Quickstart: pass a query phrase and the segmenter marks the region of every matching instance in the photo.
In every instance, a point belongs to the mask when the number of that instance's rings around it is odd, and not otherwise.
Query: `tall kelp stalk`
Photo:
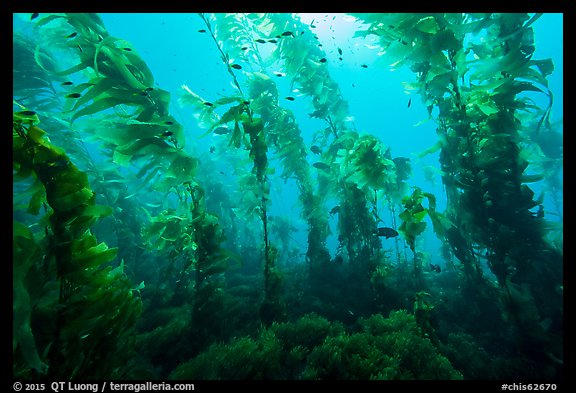
[[[172,296],[166,296],[159,290],[153,293],[153,302],[175,302],[180,305],[187,302],[185,290],[190,271],[198,270],[196,264],[201,265],[202,273],[195,282],[191,314],[203,309],[204,314],[192,317],[198,332],[204,330],[201,324],[206,323],[215,335],[219,332],[214,326],[222,326],[221,310],[213,310],[208,314],[204,306],[211,295],[220,300],[223,287],[222,278],[223,261],[219,254],[205,258],[198,257],[203,251],[210,252],[215,249],[213,242],[222,241],[216,236],[210,243],[194,242],[193,238],[201,239],[206,235],[198,232],[205,230],[214,235],[213,227],[200,219],[191,226],[191,212],[198,208],[190,198],[185,197],[192,181],[198,194],[200,187],[194,180],[199,161],[184,151],[185,139],[182,126],[169,114],[170,93],[154,86],[152,73],[130,42],[109,35],[99,17],[94,14],[47,14],[34,21],[42,39],[35,50],[37,64],[53,76],[73,76],[85,82],[72,84],[65,98],[65,108],[70,114],[68,122],[78,128],[89,132],[102,142],[113,163],[118,166],[135,165],[141,189],[146,188],[165,193],[167,198],[170,193],[176,193],[182,207],[178,214],[172,209],[166,209],[153,219],[148,227],[143,229],[144,239],[152,247],[167,253],[170,261],[164,273],[166,279],[178,283]],[[40,54],[47,49],[63,51],[77,63],[62,71],[48,70]],[[198,336],[196,346],[208,345],[205,338]],[[118,180],[106,178],[102,183],[106,185]],[[175,268],[176,258],[180,263],[179,269]],[[214,300],[211,305],[221,304]],[[177,277],[166,277],[172,273]],[[182,316],[181,321],[190,320]],[[211,285],[204,285],[209,280]]]
[[[281,282],[280,273],[276,267],[277,251],[270,243],[269,238],[267,209],[270,198],[269,183],[267,177],[272,172],[268,165],[267,128],[262,118],[254,117],[250,102],[242,90],[233,68],[238,70],[243,67],[236,63],[232,64],[230,56],[224,49],[225,42],[219,40],[209,18],[203,14],[199,14],[219,51],[223,62],[232,78],[234,85],[238,92],[238,96],[225,98],[214,104],[208,106],[212,116],[216,121],[211,124],[211,131],[218,126],[223,126],[234,120],[234,130],[231,134],[229,145],[239,148],[243,144],[249,151],[249,156],[253,162],[252,174],[256,177],[256,187],[251,190],[259,201],[258,212],[263,225],[264,257],[264,299],[260,308],[260,316],[263,323],[268,324],[275,320],[283,318],[284,309],[281,297]],[[212,111],[218,106],[232,103],[238,103],[220,117]],[[200,98],[189,91],[190,95],[189,100]],[[206,108],[205,101],[200,104]],[[196,105],[201,103],[196,99]]]
[[[540,113],[540,121],[535,124],[536,130],[549,128],[552,95],[547,86],[547,76],[554,70],[551,59],[533,60],[534,34],[531,25],[541,15],[515,14],[385,14],[357,16],[368,23],[368,29],[358,35],[378,35],[382,49],[394,60],[393,66],[407,65],[417,74],[417,81],[412,87],[418,90],[430,113],[438,125],[440,156],[449,205],[449,215],[455,225],[447,231],[447,238],[455,254],[464,265],[468,291],[480,309],[488,307],[493,292],[480,269],[478,259],[484,257],[498,281],[502,314],[511,329],[501,335],[511,334],[518,346],[517,350],[527,356],[535,364],[548,364],[541,375],[551,376],[560,371],[562,334],[562,293],[557,288],[562,282],[562,251],[545,241],[545,232],[548,224],[543,215],[532,212],[542,202],[534,199],[534,192],[525,184],[539,179],[526,173],[529,162],[522,150],[522,142],[528,137],[520,132],[531,123],[534,113]],[[543,93],[549,100],[549,105],[543,112],[528,93]]]
[[[46,377],[56,379],[97,379],[123,376],[121,368],[131,350],[129,336],[141,309],[140,297],[133,294],[141,287],[133,288],[123,271],[124,264],[114,268],[109,264],[116,256],[117,250],[97,241],[90,229],[100,218],[111,214],[111,208],[95,205],[95,198],[84,172],[79,171],[62,149],[51,144],[44,131],[38,127],[38,117],[27,110],[13,113],[13,165],[16,179],[32,179],[37,191],[31,197],[28,211],[37,215],[42,204],[46,211],[44,232],[33,234],[27,225],[14,221],[14,304],[13,331],[14,375],[21,378]]]
[[[326,238],[329,232],[327,219],[323,205],[323,200],[313,187],[310,174],[310,165],[306,159],[308,149],[305,145],[300,130],[293,114],[279,104],[278,88],[272,78],[272,73],[269,69],[270,59],[263,59],[258,48],[263,40],[263,33],[259,30],[263,21],[260,14],[215,14],[214,19],[215,32],[226,49],[227,53],[237,59],[241,59],[243,63],[255,65],[259,68],[257,72],[248,72],[248,80],[251,109],[261,117],[266,124],[268,145],[275,157],[280,157],[283,169],[280,176],[286,180],[293,176],[300,191],[299,198],[303,209],[302,215],[309,225],[307,258],[311,275],[320,273],[311,266],[324,266],[330,262],[330,255],[326,247]],[[294,34],[288,31],[276,31],[278,27],[267,33],[272,37],[267,42],[271,44],[294,39]],[[272,52],[271,57],[275,58],[276,54]]]

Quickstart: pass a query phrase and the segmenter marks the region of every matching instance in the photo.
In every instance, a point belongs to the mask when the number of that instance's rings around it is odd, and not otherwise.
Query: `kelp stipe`
[[[85,173],[78,170],[62,149],[51,144],[42,129],[32,122],[15,113],[13,123],[14,168],[21,176],[24,171],[38,180],[44,188],[48,220],[41,246],[36,245],[31,233],[23,224],[15,222],[15,231],[14,276],[15,315],[14,372],[21,377],[36,377],[87,379],[123,375],[118,369],[130,347],[129,335],[141,309],[141,300],[123,272],[123,263],[114,269],[109,263],[115,258],[117,249],[109,249],[105,243],[99,243],[89,229],[99,219],[111,213],[111,209],[96,205]],[[44,338],[35,345],[41,349],[43,361],[33,344],[34,336]],[[39,319],[43,322],[35,328],[29,322]],[[21,355],[29,368],[19,366]],[[39,249],[44,252],[44,258],[39,257]],[[26,241],[30,249],[26,251],[24,245]],[[37,306],[31,309],[31,303]]]

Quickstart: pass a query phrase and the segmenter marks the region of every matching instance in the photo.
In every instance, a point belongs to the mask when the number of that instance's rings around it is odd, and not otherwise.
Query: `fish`
[[[398,232],[394,229],[389,227],[379,227],[374,233],[375,235],[384,237],[387,239],[391,237],[394,237],[398,236]]]
[[[344,59],[341,57],[339,57],[339,60],[342,61]]]
[[[278,73],[278,72],[274,74],[278,77],[282,77],[285,75],[282,73]]]
[[[164,137],[168,137],[173,135],[173,132],[169,131],[165,131],[162,135]]]
[[[128,51],[132,51],[132,49],[128,47],[124,47],[123,50]]]
[[[294,101],[295,99],[296,98],[290,96],[285,98],[290,101]]]
[[[339,55],[342,55],[342,51],[341,48],[338,48],[338,51]]]
[[[171,121],[165,121],[164,124],[168,125],[172,125],[175,123]]]
[[[72,93],[65,96],[67,98],[80,98],[81,96],[81,94],[79,93]]]
[[[231,67],[235,69],[242,69],[242,67],[238,64],[232,64]]]
[[[365,64],[362,64],[361,66],[362,68],[366,68],[369,67]]]
[[[33,13],[30,18],[30,20],[32,20],[36,19],[39,15],[39,13]]]
[[[271,43],[276,43],[279,42],[275,39],[269,39],[268,42]]]
[[[218,135],[224,135],[229,133],[230,131],[230,129],[226,127],[222,126],[221,127],[217,127],[217,128],[213,130],[214,133]]]
[[[212,107],[213,105],[213,103],[209,102],[204,102],[203,104],[206,106]]]
[[[408,103],[407,107],[410,108],[412,100],[411,97],[408,102]]]
[[[267,42],[263,39],[256,39],[255,42],[261,43],[265,43]]]
[[[331,215],[331,216],[335,214],[339,213],[340,209],[340,205],[338,205],[334,207],[330,210],[329,214]]]
[[[250,48],[246,47],[242,47],[241,50],[244,51]]]
[[[210,153],[214,153],[216,149],[214,146],[210,146],[210,151],[209,149]]]
[[[313,164],[314,167],[321,170],[325,171],[329,171],[330,170],[330,166],[328,164],[321,162],[317,162]]]
[[[315,145],[314,145],[310,147],[311,152],[315,154],[320,154],[321,152],[321,150],[319,146]]]
[[[324,63],[328,60],[325,58],[323,58],[319,60],[319,62]]]
[[[61,84],[62,86],[66,86],[73,85],[73,82],[70,81],[66,81]]]
[[[198,32],[200,33],[204,33],[207,31],[204,29],[199,29]]]
[[[77,36],[77,32],[74,32],[72,33],[65,38],[73,38]]]
[[[287,31],[281,34],[283,36],[290,36],[294,37],[294,35],[291,31]]]
[[[430,267],[431,271],[438,273],[442,272],[441,271],[441,268],[439,264],[436,264],[430,263]]]

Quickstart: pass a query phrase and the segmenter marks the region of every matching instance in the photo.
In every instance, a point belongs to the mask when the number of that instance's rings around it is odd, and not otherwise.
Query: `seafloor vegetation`
[[[130,42],[110,35],[96,14],[27,14],[34,34],[13,33],[13,377],[31,379],[457,379],[555,379],[563,376],[562,220],[543,207],[544,197],[561,205],[562,125],[551,118],[552,95],[546,78],[555,70],[551,59],[534,59],[534,24],[540,14],[357,14],[365,26],[355,37],[374,36],[394,68],[410,68],[415,78],[408,86],[425,103],[439,142],[423,154],[440,151],[439,169],[447,199],[446,209],[437,210],[437,195],[411,184],[411,160],[393,156],[386,141],[352,127],[348,105],[326,67],[326,55],[308,25],[292,14],[200,14],[206,34],[220,54],[235,93],[209,102],[187,85],[177,99],[206,131],[223,137],[211,152],[230,165],[225,180],[217,176],[214,159],[194,155],[186,129],[170,114],[170,93],[156,86],[152,73]],[[270,182],[289,181],[297,188],[302,218],[308,227],[305,255],[290,247],[291,227],[286,217],[270,215]],[[312,147],[305,144],[295,115],[282,104],[293,97],[279,96],[274,74],[280,72],[314,104],[312,116],[325,122]],[[419,240],[431,228],[441,241],[444,266],[433,264]],[[338,216],[336,254],[328,250],[329,217]],[[96,145],[102,157],[96,159],[86,145]],[[384,249],[380,238],[390,238],[391,250]],[[274,47],[265,54],[258,47],[264,42]],[[531,183],[545,190],[536,196]],[[537,104],[535,97],[547,99],[548,105]]]

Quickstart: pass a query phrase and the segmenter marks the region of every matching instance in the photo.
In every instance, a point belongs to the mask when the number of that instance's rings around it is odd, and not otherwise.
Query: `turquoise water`
[[[204,14],[105,13],[99,14],[14,14],[14,248],[14,377],[149,379],[557,379],[563,377],[563,179],[563,15],[395,14]],[[38,138],[35,126],[47,133]]]

